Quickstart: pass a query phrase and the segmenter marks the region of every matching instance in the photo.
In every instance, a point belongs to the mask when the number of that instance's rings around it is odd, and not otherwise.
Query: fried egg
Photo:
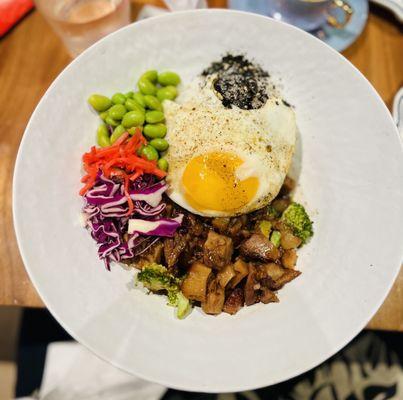
[[[283,103],[278,97],[270,96],[265,105],[261,109],[245,110],[236,107],[225,108],[215,94],[211,84],[202,84],[200,80],[194,80],[176,102],[167,101],[163,103],[167,127],[167,139],[170,145],[165,157],[169,163],[167,182],[169,186],[167,194],[176,203],[191,212],[205,216],[233,216],[253,211],[269,204],[279,191],[290,166],[295,146],[296,134],[296,123],[294,111]]]

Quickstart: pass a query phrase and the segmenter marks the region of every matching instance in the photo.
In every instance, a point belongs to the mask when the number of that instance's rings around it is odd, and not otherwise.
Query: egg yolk
[[[182,183],[185,197],[189,204],[195,209],[201,211],[205,210],[226,211],[236,211],[250,202],[256,194],[259,183],[258,178],[254,177],[250,177],[243,180],[239,180],[236,175],[236,171],[239,166],[243,164],[243,160],[237,156],[231,153],[211,152],[194,158],[189,161],[184,171],[182,178]]]

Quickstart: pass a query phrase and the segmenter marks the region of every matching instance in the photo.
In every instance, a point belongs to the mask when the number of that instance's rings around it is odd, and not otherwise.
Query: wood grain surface
[[[32,112],[39,100],[53,80],[71,60],[58,38],[38,12],[34,11],[27,16],[0,41],[0,86],[1,90],[0,103],[0,305],[43,306],[25,271],[18,249],[13,227],[11,202],[13,170],[18,147],[26,125]],[[403,41],[402,31],[392,15],[377,7],[371,7],[371,13],[365,31],[354,45],[343,54],[369,79],[390,109],[394,95],[403,83]],[[368,326],[375,329],[403,330],[403,274],[402,271],[386,301]],[[136,0],[133,5],[133,17],[137,12],[145,2],[160,6],[161,0]],[[222,7],[226,4],[225,0],[209,1],[210,6]]]

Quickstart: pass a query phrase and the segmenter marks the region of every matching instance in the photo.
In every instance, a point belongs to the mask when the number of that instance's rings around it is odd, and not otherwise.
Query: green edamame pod
[[[124,104],[126,100],[126,96],[124,94],[120,93],[115,93],[111,98],[113,103],[116,104]]]
[[[163,112],[155,110],[151,110],[153,111],[147,111],[145,114],[145,121],[148,123],[154,124],[157,123],[164,121],[165,118]]]
[[[138,87],[141,93],[145,95],[152,95],[156,94],[157,90],[157,88],[150,80],[143,78],[138,80]]]
[[[180,82],[181,81],[179,75],[174,72],[170,71],[166,71],[159,74],[158,75],[158,83],[163,86],[169,86],[167,85],[177,86]]]
[[[136,110],[141,111],[144,113],[145,111],[144,107],[143,107],[134,99],[129,98],[129,99],[126,100],[125,105],[127,109],[127,110],[132,111]]]
[[[160,101],[154,96],[150,95],[145,95],[144,98],[145,104],[146,102],[146,107],[152,110],[155,110],[162,111],[162,105]]]
[[[159,156],[158,152],[154,147],[150,145],[147,145],[142,148],[141,153],[142,156],[149,160],[158,160]]]
[[[125,114],[126,114],[127,110],[125,106],[121,104],[115,104],[117,105],[113,105],[108,111],[109,116],[115,120],[121,120]]]
[[[157,81],[158,73],[156,70],[148,70],[141,75],[139,79],[146,79],[153,83],[154,83]]]
[[[102,95],[97,94],[93,94],[88,98],[88,102],[96,111],[101,112],[105,111],[106,110],[112,105],[112,101],[107,97]]]
[[[169,86],[163,87],[157,90],[157,94],[156,95],[158,99],[161,102],[167,99],[168,100],[174,100],[177,96],[178,93],[176,87],[171,85]]]
[[[167,160],[164,158],[160,158],[157,162],[157,164],[158,168],[164,171],[167,171],[169,166]]]
[[[144,115],[141,111],[135,110],[134,111],[130,111],[124,115],[123,119],[122,120],[122,124],[125,128],[129,128],[135,126],[139,126],[144,124],[144,119],[145,119]]]
[[[134,92],[132,91],[130,91],[124,94],[126,98],[126,99],[133,98]]]
[[[97,142],[100,147],[106,147],[111,145],[108,129],[106,125],[105,124],[101,124],[98,128],[97,131]]]
[[[133,94],[133,99],[140,105],[144,108],[146,107],[146,103],[145,103],[143,94],[139,92],[137,92]]]
[[[110,138],[110,141],[112,145],[126,130],[122,125],[118,125],[114,130]]]
[[[127,131],[132,137],[136,132],[138,128],[139,129],[138,127],[132,127],[130,128],[128,128]]]
[[[147,138],[152,139],[158,138],[162,138],[166,135],[167,129],[166,125],[162,123],[159,123],[155,124],[146,124],[143,129],[144,134]]]
[[[120,122],[116,121],[108,115],[105,119],[105,123],[113,127],[115,127],[119,125],[119,123]]]
[[[161,138],[155,138],[157,139],[153,139],[148,143],[151,145],[156,149],[159,151],[164,151],[168,149],[169,145],[167,141],[165,139]]]

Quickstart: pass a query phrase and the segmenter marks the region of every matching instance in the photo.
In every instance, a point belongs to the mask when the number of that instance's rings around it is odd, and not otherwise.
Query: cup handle
[[[337,17],[334,16],[329,13],[327,17],[327,23],[331,26],[337,29],[341,29],[345,27],[348,23],[353,15],[354,11],[350,4],[343,0],[333,0],[332,3],[331,8],[335,9],[339,8],[344,12],[345,16],[344,20],[340,21]]]

